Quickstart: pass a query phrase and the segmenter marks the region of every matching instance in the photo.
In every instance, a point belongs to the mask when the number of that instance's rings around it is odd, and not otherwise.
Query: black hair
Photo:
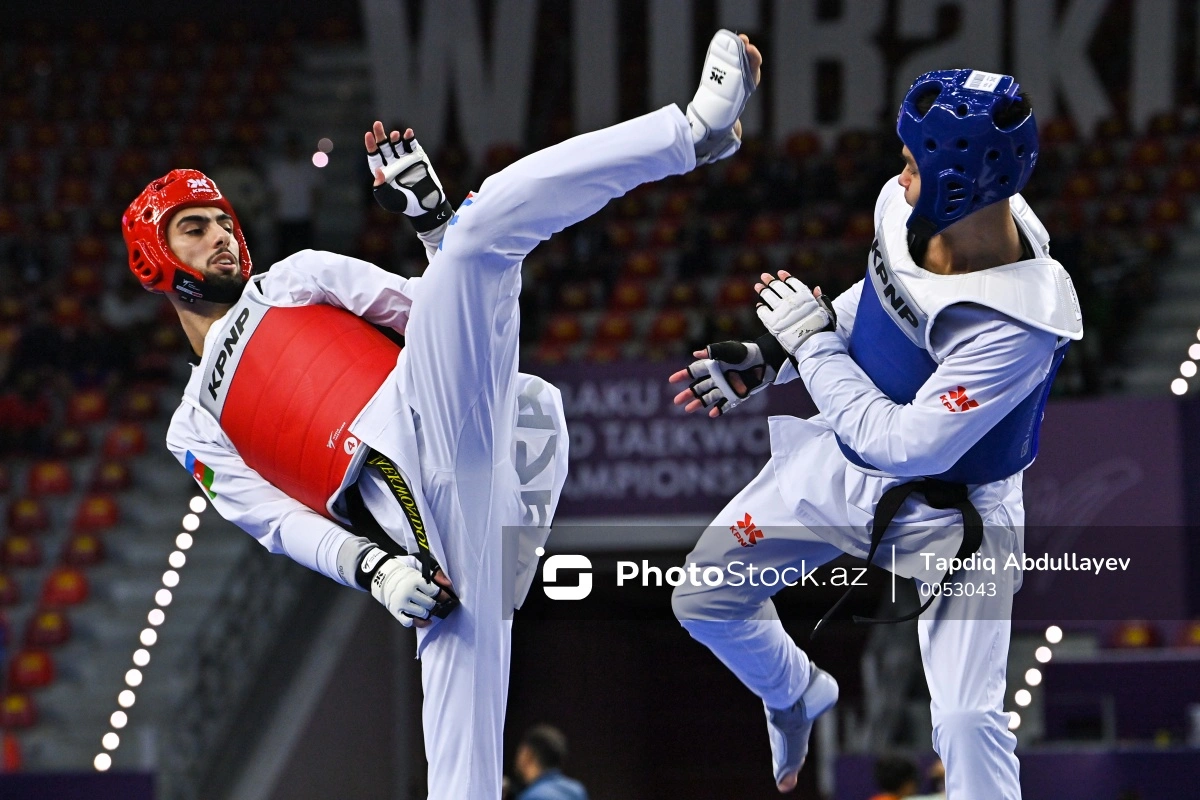
[[[918,781],[918,772],[914,763],[907,759],[899,756],[883,756],[876,761],[874,767],[874,778],[880,789],[886,792],[897,792],[909,783]]]
[[[929,83],[912,99],[912,103],[920,117],[923,119],[942,92],[942,88],[940,84],[936,83]]]
[[[1028,93],[1022,90],[1013,101],[1006,106],[997,110],[994,114],[995,125],[1002,129],[1008,129],[1014,127],[1026,119],[1032,112],[1032,103]],[[930,83],[917,94],[912,100],[913,106],[921,118],[927,114],[942,91],[942,87],[936,83]]]
[[[1032,114],[1032,103],[1027,92],[1018,92],[1017,98],[1005,107],[998,109],[993,116],[996,126],[1002,130],[1008,130],[1018,125]]]
[[[558,729],[548,724],[539,724],[527,730],[523,736],[520,744],[530,749],[538,763],[544,770],[557,769],[562,769],[566,761],[568,753],[567,740],[564,734]]]

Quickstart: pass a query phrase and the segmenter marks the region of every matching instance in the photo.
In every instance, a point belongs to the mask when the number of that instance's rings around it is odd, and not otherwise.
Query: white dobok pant
[[[638,185],[694,168],[695,157],[689,126],[678,108],[671,106],[645,116],[572,139],[529,156],[487,179],[475,196],[461,206],[416,290],[406,334],[406,390],[417,424],[423,489],[436,525],[447,568],[463,604],[429,633],[422,645],[423,721],[431,800],[494,800],[500,797],[502,778],[502,736],[508,688],[512,602],[503,595],[502,527],[522,524],[510,452],[517,401],[514,385],[518,369],[519,298],[522,260],[536,245],[566,227],[584,219]]]
[[[850,466],[838,448],[833,432],[819,418],[789,426],[788,454],[782,459],[774,440],[778,427],[772,421],[774,459],[713,520],[688,558],[688,564],[725,569],[732,560],[782,571],[786,567],[813,569],[845,553],[866,557],[873,509],[883,491],[903,480],[866,475]],[[1019,587],[1020,572],[999,569],[985,580],[995,583],[995,596],[941,597],[919,618],[918,631],[923,664],[932,700],[933,744],[947,768],[947,800],[1017,800],[1021,797],[1015,735],[1007,729],[1008,716],[1003,710],[1013,591]],[[809,681],[811,661],[786,633],[770,598],[783,586],[745,583],[739,587],[683,584],[674,591],[673,608],[684,627],[771,708],[788,708],[797,700]],[[935,511],[912,496],[900,509],[875,559],[876,566],[890,567],[892,544],[910,574],[936,584],[943,576],[936,571],[919,574],[919,552],[935,550],[948,557],[954,554],[963,535],[959,511]],[[1019,476],[1012,485],[971,493],[986,525],[980,556],[995,556],[1001,566],[1010,553],[1021,554],[1020,526],[1023,522]],[[748,515],[764,537],[745,547],[732,532]],[[783,479],[790,481],[788,496],[806,498],[794,505],[785,500],[778,487]],[[985,578],[976,572],[968,578],[977,583]],[[851,624],[844,618],[831,624]]]

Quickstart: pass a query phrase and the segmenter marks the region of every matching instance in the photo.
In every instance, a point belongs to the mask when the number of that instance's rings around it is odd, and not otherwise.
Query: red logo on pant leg
[[[754,546],[759,539],[764,538],[764,534],[757,527],[752,520],[751,516],[748,512],[742,520],[738,521],[736,525],[730,526],[730,530],[740,545],[744,547]]]
[[[945,407],[952,412],[965,411],[979,406],[978,402],[972,399],[967,396],[967,390],[962,386],[958,386],[957,388],[939,397],[940,400]]]

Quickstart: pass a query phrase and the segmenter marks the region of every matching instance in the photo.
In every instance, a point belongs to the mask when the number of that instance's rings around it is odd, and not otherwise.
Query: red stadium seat
[[[116,160],[114,168],[114,176],[139,179],[149,173],[151,168],[150,160],[145,152],[136,149],[132,149],[123,152]]]
[[[68,175],[60,181],[57,191],[57,202],[60,207],[69,208],[77,208],[87,206],[92,203],[92,183],[82,176]]]
[[[750,224],[747,236],[748,244],[767,245],[779,242],[783,236],[783,223],[777,214],[765,213],[755,217]]]
[[[11,692],[4,695],[0,703],[0,729],[9,730],[27,729],[36,724],[38,716],[35,704],[30,696],[22,692]]]
[[[1076,141],[1077,135],[1074,124],[1070,117],[1058,116],[1047,121],[1044,126],[1039,126],[1039,132],[1041,143],[1045,145],[1054,145],[1065,144]]]
[[[20,602],[21,596],[19,583],[5,573],[0,572],[0,607],[7,607],[16,605]]]
[[[157,393],[143,387],[134,387],[129,390],[121,401],[120,418],[131,421],[143,421],[153,419],[158,413]]]
[[[608,312],[601,319],[597,326],[594,341],[599,344],[618,344],[628,341],[633,337],[634,331],[633,321],[629,315],[622,312]]]
[[[621,250],[628,249],[636,245],[637,237],[635,228],[629,222],[612,222],[607,227],[607,234],[610,242],[614,248]]]
[[[594,285],[587,282],[569,282],[560,287],[558,295],[558,306],[564,310],[571,311],[583,311],[594,307],[596,293]]]
[[[53,305],[52,320],[59,327],[81,326],[86,320],[86,313],[83,303],[78,297],[69,296],[55,298]]]
[[[7,516],[9,530],[14,533],[34,533],[46,530],[49,526],[49,518],[47,510],[39,499],[32,497],[24,497],[13,500],[9,507]]]
[[[579,341],[583,335],[582,324],[576,315],[568,313],[560,313],[554,315],[548,320],[545,331],[546,343],[559,346],[572,344]]]
[[[69,621],[64,613],[57,609],[41,609],[28,622],[25,630],[24,639],[25,646],[34,648],[53,647],[66,643],[71,638],[71,627]]]
[[[717,308],[723,308],[740,309],[754,307],[755,301],[752,283],[745,276],[727,279],[721,286],[718,292],[716,303]]]
[[[768,269],[769,264],[761,252],[755,249],[748,248],[742,250],[737,256],[734,262],[734,270],[738,273],[756,278],[764,271]]]
[[[690,330],[690,322],[687,314],[678,310],[667,310],[660,313],[652,322],[647,341],[657,344],[682,342],[688,335]]]
[[[621,280],[613,289],[609,304],[611,309],[629,311],[645,308],[649,300],[649,294],[645,282],[638,280]]]
[[[96,492],[116,493],[128,489],[132,483],[132,477],[128,466],[120,461],[102,461],[97,464],[89,487],[91,491]]]
[[[488,148],[484,156],[485,171],[490,174],[501,170],[510,165],[520,158],[521,152],[518,145],[511,143],[497,143]]]
[[[678,190],[671,193],[664,202],[661,213],[665,216],[675,218],[682,217],[691,209],[693,202],[693,193],[686,190]]]
[[[613,343],[604,342],[592,345],[588,350],[585,357],[588,362],[600,364],[610,363],[621,360],[622,355],[620,347]]]
[[[108,415],[108,399],[104,391],[99,389],[87,389],[76,392],[68,399],[66,417],[68,424],[75,425],[85,425],[101,421]]]
[[[650,279],[657,278],[661,271],[661,262],[655,254],[643,251],[639,251],[629,255],[624,264],[622,277],[634,279]]]
[[[80,504],[73,523],[73,530],[77,532],[90,532],[101,531],[111,527],[119,521],[119,513],[117,503],[111,495],[100,493],[93,493],[84,497]]]
[[[61,461],[53,460],[37,461],[31,466],[28,481],[28,492],[35,496],[68,494],[73,488],[73,480],[71,472],[67,464]]]
[[[28,138],[29,144],[39,150],[45,150],[59,148],[63,143],[65,138],[60,131],[57,125],[51,122],[43,121],[32,126]]]
[[[544,343],[540,343],[534,351],[533,355],[533,359],[536,363],[544,365],[559,365],[563,363],[567,360],[567,352],[565,348],[559,345]]]
[[[87,580],[83,572],[79,568],[68,566],[54,568],[47,577],[42,588],[41,600],[44,605],[53,607],[72,606],[86,601],[89,594],[89,588]]]
[[[788,158],[797,161],[802,161],[820,154],[822,150],[822,143],[820,137],[815,133],[808,131],[799,131],[789,135],[784,144],[784,152]]]
[[[20,743],[16,735],[5,730],[0,736],[0,772],[9,773],[21,772],[23,766],[23,757]]]
[[[72,261],[76,264],[103,265],[108,257],[108,251],[104,240],[100,236],[90,234],[77,238],[72,249]]]
[[[116,425],[108,431],[104,439],[102,450],[104,457],[112,459],[129,458],[143,453],[146,448],[146,434],[144,429],[139,423],[127,422]]]
[[[43,553],[40,543],[30,535],[13,533],[7,536],[0,545],[0,563],[7,567],[33,567],[40,566],[43,562]]]
[[[831,232],[830,226],[827,220],[818,216],[805,216],[800,220],[799,231],[801,239],[823,239],[829,237]]]
[[[724,182],[727,186],[736,187],[742,187],[751,183],[754,177],[754,169],[753,164],[745,160],[739,159],[734,159],[726,169],[724,177]]]
[[[1163,140],[1156,138],[1146,138],[1135,144],[1130,153],[1129,162],[1134,167],[1143,168],[1160,166],[1166,163],[1168,156],[1167,150]]]
[[[847,220],[843,233],[843,239],[850,242],[861,243],[869,243],[875,233],[873,213],[863,211],[851,214]]]
[[[1122,199],[1115,199],[1104,203],[1101,209],[1099,221],[1104,225],[1110,227],[1120,227],[1128,225],[1134,222],[1134,214],[1129,202]]]
[[[1172,227],[1186,222],[1188,215],[1187,205],[1178,198],[1167,195],[1159,198],[1152,204],[1147,222],[1150,226],[1164,228]]]
[[[22,691],[43,687],[52,683],[55,677],[54,663],[49,653],[43,650],[33,649],[26,649],[14,654],[9,667],[9,688],[13,691]]]
[[[729,243],[733,236],[734,226],[734,222],[732,217],[728,215],[723,215],[708,218],[708,232],[712,245],[720,245]]]
[[[96,267],[80,265],[70,269],[67,274],[67,285],[76,296],[99,296],[103,290],[100,272]]]
[[[1169,177],[1167,186],[1168,190],[1185,195],[1190,195],[1200,190],[1200,169],[1190,164],[1184,164],[1175,169]]]
[[[85,433],[77,427],[67,426],[58,429],[52,436],[51,449],[55,456],[66,459],[77,458],[86,454],[90,448],[89,440]]]
[[[678,244],[681,230],[680,224],[676,221],[672,219],[663,219],[654,225],[651,235],[651,244],[656,247],[662,247],[666,248],[673,247]]]
[[[80,567],[90,566],[102,562],[105,556],[105,550],[103,540],[97,535],[90,533],[81,533],[73,536],[64,546],[61,561],[66,565]]]
[[[672,282],[663,303],[671,307],[684,308],[699,305],[701,301],[699,291],[695,283],[687,282]]]

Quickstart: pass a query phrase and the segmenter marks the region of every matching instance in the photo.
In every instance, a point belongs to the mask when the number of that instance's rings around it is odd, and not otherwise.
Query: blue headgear
[[[921,179],[921,193],[907,223],[910,231],[929,238],[980,208],[1018,193],[1026,184],[1036,163],[1039,148],[1036,126],[1032,113],[1011,127],[1001,128],[995,123],[995,114],[1009,107],[1016,100],[1019,86],[1013,77],[965,69],[928,72],[918,78],[910,88],[900,108],[896,131],[915,159]],[[917,108],[916,100],[936,92],[934,103],[922,117]]]

